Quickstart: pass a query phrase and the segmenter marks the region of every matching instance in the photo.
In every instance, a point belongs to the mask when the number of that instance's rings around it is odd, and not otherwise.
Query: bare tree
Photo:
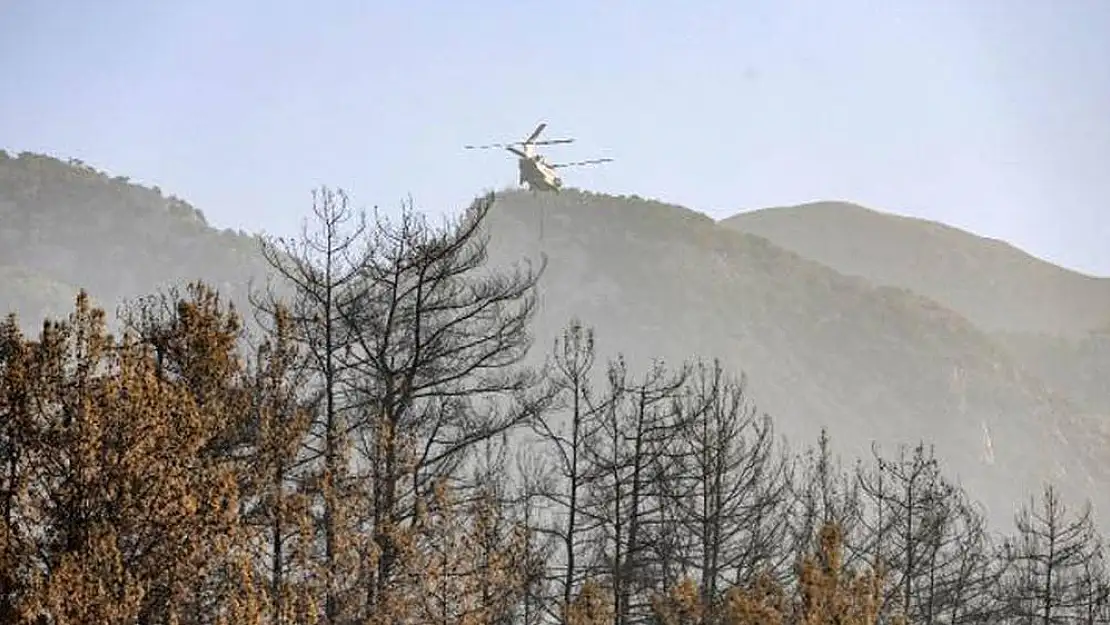
[[[1077,616],[1075,620],[1083,625],[1098,625],[1110,622],[1110,581],[1106,567],[1105,558],[1105,548],[1101,538],[1097,536],[1091,548],[1091,556],[1083,564],[1083,571],[1079,574]]]
[[[944,509],[945,516],[937,520],[941,525],[932,535],[928,545],[928,552],[930,565],[927,588],[918,599],[929,602],[930,620],[955,625],[982,624],[996,622],[1001,612],[1001,603],[998,594],[999,582],[1005,570],[1005,561],[999,554],[994,540],[988,530],[984,514],[961,491]]]
[[[518,267],[506,272],[486,267],[488,235],[482,227],[495,198],[491,195],[476,200],[461,218],[436,229],[407,202],[395,222],[380,215],[374,220],[367,254],[354,272],[355,294],[340,306],[341,318],[350,339],[348,391],[359,412],[359,443],[373,486],[370,521],[379,556],[368,602],[374,606],[394,573],[397,550],[392,530],[412,519],[418,499],[428,496],[435,481],[456,476],[473,445],[498,435],[534,416],[541,403],[533,395],[538,377],[520,364],[531,346],[529,324],[535,309],[535,285],[542,271]]]
[[[915,622],[932,623],[943,607],[936,605],[941,596],[941,567],[946,565],[960,532],[959,513],[971,511],[961,507],[962,492],[942,475],[933,450],[919,442],[908,455],[905,447],[900,447],[898,457],[892,460],[883,457],[875,450],[876,465],[872,473],[860,473],[862,490],[872,504],[874,525],[879,531],[879,536],[869,541],[873,547],[872,553],[889,569],[891,585],[885,598],[888,605]]]
[[[548,479],[537,482],[537,493],[555,514],[554,524],[546,529],[560,545],[562,606],[569,606],[574,598],[582,574],[577,558],[582,549],[580,538],[597,528],[590,517],[583,518],[584,489],[590,479],[585,446],[598,430],[601,407],[592,395],[591,376],[595,361],[594,332],[573,318],[553,346],[553,361],[548,377],[559,404],[535,421],[536,432],[548,451],[550,472]]]
[[[544,503],[550,503],[549,496],[557,491],[551,481],[552,474],[548,466],[549,455],[531,446],[522,446],[516,455],[516,474],[519,480],[516,486],[518,513],[523,525],[527,529],[525,550],[529,555],[534,572],[524,590],[524,594],[518,612],[519,625],[538,625],[559,614],[558,602],[554,596],[560,592],[552,592],[552,581],[557,586],[565,580],[565,576],[552,577],[553,565],[557,555],[561,557],[565,546],[556,514],[553,522],[550,507],[545,508]]]
[[[791,484],[793,507],[791,518],[793,550],[797,553],[807,553],[815,551],[821,546],[817,544],[821,528],[831,524],[837,526],[844,538],[846,564],[854,565],[859,553],[852,548],[858,541],[862,512],[860,485],[832,454],[831,441],[827,428],[822,428],[816,446],[808,448],[798,460]]]
[[[661,362],[654,362],[639,380],[633,380],[623,359],[619,357],[610,364],[608,373],[609,395],[601,415],[601,431],[587,444],[588,458],[597,476],[588,485],[591,513],[598,521],[600,533],[597,539],[597,555],[612,587],[617,625],[627,623],[634,613],[647,613],[650,609],[650,591],[657,587],[658,576],[651,573],[658,561],[653,557],[650,538],[657,531],[662,515],[662,478],[656,458],[665,452],[665,447],[675,430],[668,402],[683,384],[690,371],[685,365],[676,371],[667,369]]]
[[[786,573],[791,555],[784,547],[788,536],[789,470],[787,458],[776,450],[771,419],[759,413],[746,396],[743,380],[729,376],[717,361],[697,364],[693,377],[673,404],[679,429],[671,447],[674,461],[668,483],[668,496],[677,511],[678,531],[683,537],[685,569],[695,571],[704,604],[711,604],[729,584],[750,584],[760,573]]]
[[[262,254],[277,275],[277,284],[270,284],[264,293],[252,293],[252,304],[264,315],[274,318],[283,304],[292,327],[294,340],[307,355],[305,365],[317,390],[310,399],[317,408],[305,451],[311,461],[322,461],[322,466],[318,467],[315,492],[322,513],[324,590],[324,616],[328,624],[336,623],[340,612],[336,577],[342,531],[336,509],[341,503],[351,463],[348,440],[352,424],[349,402],[343,401],[344,380],[349,371],[344,358],[351,348],[350,337],[342,312],[356,295],[368,251],[368,232],[364,214],[351,209],[345,192],[322,188],[312,194],[312,217],[303,224],[301,237],[294,239],[263,239]]]
[[[921,573],[912,586],[913,613],[919,622],[957,624],[986,622],[999,610],[995,592],[1001,569],[986,528],[983,514],[959,488],[952,488],[942,492],[944,496],[932,502],[920,521],[922,529]]]
[[[1007,553],[1011,561],[1006,590],[1013,617],[1021,623],[1047,625],[1069,622],[1076,618],[1085,606],[1085,574],[1097,555],[1095,533],[1088,503],[1073,517],[1053,486],[1049,485],[1044,488],[1039,502],[1032,500],[1021,508],[1015,517],[1016,535],[1007,544]]]

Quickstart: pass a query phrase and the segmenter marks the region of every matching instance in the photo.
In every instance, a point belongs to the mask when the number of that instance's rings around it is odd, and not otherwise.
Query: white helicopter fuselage
[[[556,174],[556,170],[543,160],[543,157],[532,152],[529,158],[518,158],[518,165],[520,173],[519,181],[534,191],[559,191],[562,186],[562,179]],[[527,146],[525,150],[526,154],[530,153]]]

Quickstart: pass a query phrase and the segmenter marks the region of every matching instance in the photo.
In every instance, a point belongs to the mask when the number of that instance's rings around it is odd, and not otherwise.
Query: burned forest
[[[408,624],[729,625],[782,624],[1045,625],[1110,623],[1110,580],[1090,503],[1065,497],[1054,484],[1035,485],[1008,527],[989,523],[976,497],[945,469],[944,451],[927,440],[844,460],[831,449],[836,427],[815,431],[793,451],[744,375],[711,358],[638,366],[597,349],[605,340],[586,319],[571,318],[551,345],[535,341],[532,328],[544,263],[495,268],[488,261],[486,220],[496,196],[481,197],[452,222],[436,226],[409,203],[389,216],[354,210],[343,192],[319,189],[301,237],[261,241],[273,280],[256,286],[240,308],[213,286],[199,280],[128,302],[117,330],[82,291],[68,316],[44,319],[36,336],[13,314],[0,327],[0,622],[34,624]]]

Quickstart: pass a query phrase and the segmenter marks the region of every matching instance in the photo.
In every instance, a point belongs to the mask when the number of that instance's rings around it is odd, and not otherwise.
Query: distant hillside
[[[995,338],[1027,365],[1028,369],[1044,380],[1050,387],[1067,396],[1087,413],[1100,420],[1105,428],[1110,432],[1110,332],[1090,333],[1084,337],[1062,337],[1043,334],[1021,333],[1010,333],[998,334]]]
[[[896,442],[935,441],[949,468],[989,507],[996,521],[1008,522],[1012,507],[1045,478],[1056,478],[1072,496],[1093,494],[1106,510],[1108,468],[1105,439],[1089,422],[1074,417],[1082,411],[962,315],[905,289],[873,286],[866,279],[849,277],[756,236],[725,228],[694,211],[637,198],[614,198],[568,190],[560,194],[500,193],[489,224],[493,236],[489,259],[496,265],[546,254],[550,263],[541,285],[542,299],[534,358],[542,360],[558,330],[574,315],[596,327],[602,356],[622,352],[638,367],[657,355],[673,363],[696,356],[717,357],[748,376],[751,396],[796,446],[811,442],[827,424],[842,451],[865,456],[874,440],[889,448]],[[0,310],[18,309],[25,321],[36,325],[45,311],[67,312],[73,290],[83,286],[111,310],[122,298],[145,294],[163,285],[202,277],[242,303],[248,278],[265,276],[255,237],[212,229],[197,210],[181,200],[96,172],[82,165],[27,153],[17,158],[0,155]]]
[[[129,182],[125,177],[112,178],[81,163],[26,152],[14,158],[0,150],[0,312],[18,309],[25,323],[37,324],[45,313],[68,312],[75,289],[85,287],[95,299],[109,306],[110,312],[121,299],[147,294],[167,284],[202,278],[216,284],[228,296],[243,301],[249,277],[263,275],[256,237],[210,228],[201,212],[182,200]]]
[[[1087,276],[1047,263],[1000,241],[979,237],[942,224],[881,213],[851,204],[826,202],[740,213],[721,222],[724,226],[765,237],[780,246],[846,274],[865,277],[877,284],[910,289],[953,308],[989,332],[1029,370],[1045,380],[1050,387],[1067,396],[1100,427],[1110,425],[1110,279]]]
[[[1004,242],[979,237],[939,223],[882,213],[851,204],[834,202],[822,202],[791,207],[773,208],[741,213],[720,222],[727,227],[762,236],[783,247],[849,275],[863,276],[878,284],[907,288],[947,305],[987,331],[1038,332],[1075,336],[1110,323],[1110,279],[1086,276],[1042,261]]]
[[[695,355],[716,356],[749,374],[751,394],[795,442],[807,442],[826,424],[852,454],[866,454],[873,439],[888,448],[898,441],[931,440],[968,486],[991,506],[995,519],[1009,519],[1011,504],[1051,475],[1084,494],[1107,477],[1106,454],[1087,423],[1076,419],[1077,408],[1028,372],[1015,358],[965,318],[907,290],[874,286],[862,279],[848,277],[772,244],[766,239],[721,227],[699,213],[665,204],[567,191],[559,195],[502,194],[495,208],[494,252],[501,261],[545,253],[551,262],[543,284],[544,304],[539,333],[546,346],[564,320],[576,314],[597,327],[600,349],[628,353],[638,362],[656,354],[672,362]]]

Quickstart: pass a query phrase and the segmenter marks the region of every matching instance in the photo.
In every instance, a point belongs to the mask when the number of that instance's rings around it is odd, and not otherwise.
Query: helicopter
[[[518,157],[519,184],[526,185],[533,191],[550,191],[559,192],[563,185],[563,181],[558,175],[556,170],[567,167],[580,166],[611,162],[612,158],[603,158],[563,163],[549,163],[544,156],[536,152],[535,146],[568,143],[574,142],[574,138],[537,140],[548,124],[541,122],[524,141],[481,145],[466,145],[463,149],[483,149],[504,148]]]

